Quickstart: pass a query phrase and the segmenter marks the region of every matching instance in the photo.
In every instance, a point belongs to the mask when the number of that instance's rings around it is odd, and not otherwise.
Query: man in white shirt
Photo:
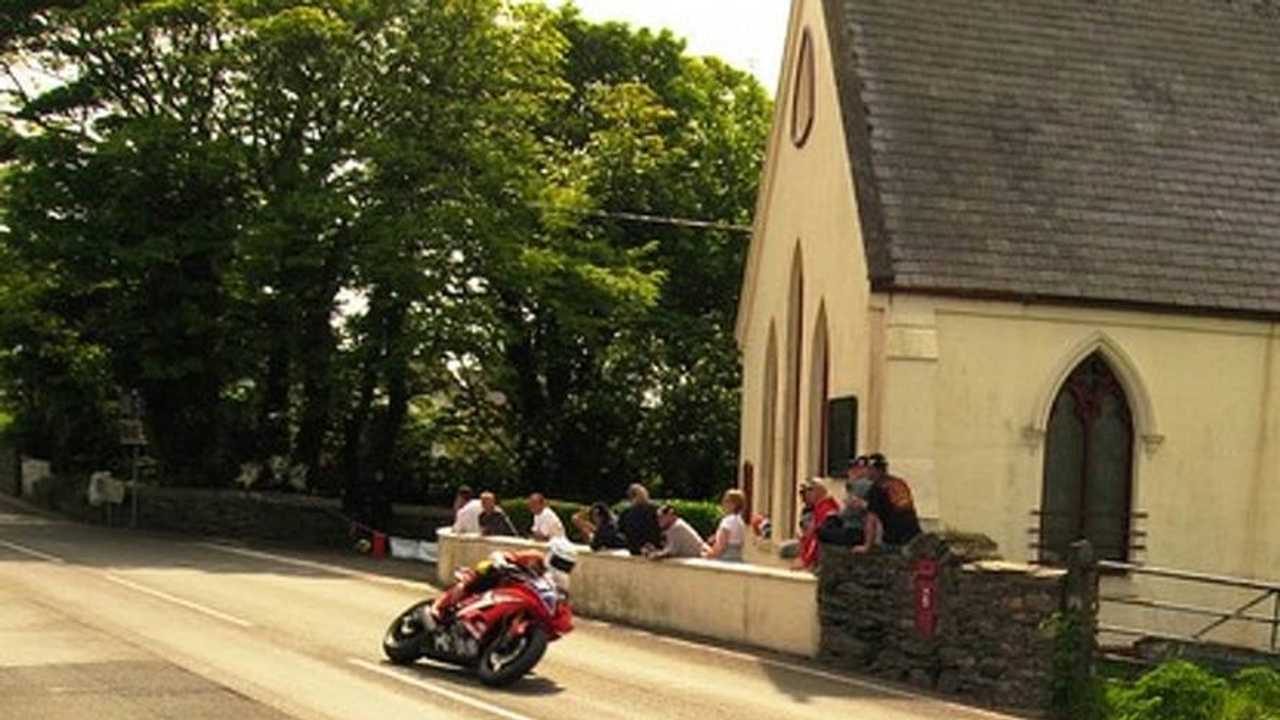
[[[561,520],[548,506],[546,499],[541,493],[533,493],[528,500],[529,508],[533,515],[533,521],[530,535],[536,540],[545,542],[558,537],[565,537],[565,529]]]
[[[464,485],[458,489],[454,504],[455,510],[455,521],[451,530],[456,534],[481,535],[480,517],[482,510],[482,504],[480,500],[473,497],[473,492],[470,487]]]

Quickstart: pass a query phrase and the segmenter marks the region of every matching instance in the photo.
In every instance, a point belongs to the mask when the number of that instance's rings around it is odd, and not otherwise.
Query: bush
[[[1228,682],[1191,663],[1183,661],[1170,661],[1149,672],[1131,686],[1113,685],[1107,696],[1112,710],[1111,717],[1117,720],[1223,720],[1228,687]]]
[[[532,513],[525,497],[501,502],[502,507],[517,530],[523,536],[528,536],[532,523]],[[586,539],[579,533],[571,521],[572,516],[584,508],[581,504],[563,501],[549,500],[548,504],[564,525],[568,538],[574,542],[585,543]]]
[[[679,516],[691,525],[701,537],[708,538],[714,533],[724,513],[718,502],[674,499],[672,500],[658,500],[652,501],[657,505],[670,505],[675,508]],[[629,504],[624,500],[613,507],[614,514],[620,514]]]
[[[1233,678],[1231,690],[1227,698],[1224,716],[1228,720],[1280,720],[1280,672],[1270,668],[1251,668],[1240,672]]]

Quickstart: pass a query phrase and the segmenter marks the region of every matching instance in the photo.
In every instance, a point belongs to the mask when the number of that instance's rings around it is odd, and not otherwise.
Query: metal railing
[[[1216,587],[1229,588],[1259,593],[1246,602],[1231,609],[1219,609],[1136,596],[1100,596],[1100,602],[1146,608],[1188,616],[1212,619],[1190,635],[1184,635],[1099,623],[1098,632],[1115,635],[1196,644],[1208,642],[1205,638],[1209,633],[1231,622],[1270,626],[1269,652],[1280,653],[1280,583],[1204,573],[1167,569],[1110,561],[1098,561],[1098,568],[1103,571],[1154,577]],[[1269,612],[1259,613],[1253,611],[1270,603]]]
[[[1121,557],[1134,565],[1141,565],[1133,560],[1135,556],[1147,550],[1146,542],[1147,532],[1137,526],[1148,519],[1148,513],[1139,509],[1125,513],[1098,512],[1092,513],[1055,513],[1036,508],[1029,511],[1034,523],[1027,528],[1028,541],[1027,546],[1032,555],[1029,561],[1033,563],[1055,565],[1065,562],[1068,543],[1048,543],[1046,536],[1045,520],[1064,519],[1077,520],[1082,517],[1101,517],[1110,519],[1123,518],[1123,540],[1121,546],[1112,548],[1117,552],[1112,557]],[[1106,548],[1099,551],[1106,554]]]

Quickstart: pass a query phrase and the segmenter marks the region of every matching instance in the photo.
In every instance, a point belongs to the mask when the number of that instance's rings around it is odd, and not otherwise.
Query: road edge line
[[[367,581],[409,589],[429,595],[435,594],[435,590],[427,581],[417,582],[385,576],[365,571],[351,569],[337,565],[303,559],[211,541],[201,541],[198,545],[223,552],[261,560],[266,560]]]
[[[67,562],[62,558],[33,549],[16,543],[0,540],[0,546],[5,547],[16,552],[49,562],[60,564],[64,564]]]
[[[105,580],[130,589],[209,616],[245,628],[254,627],[253,623],[208,607],[137,583],[109,572],[104,571],[96,573]]]
[[[448,689],[388,668],[382,665],[358,658],[349,658],[348,663],[365,670],[433,693],[476,710],[509,720],[533,720],[531,718],[453,690]]]

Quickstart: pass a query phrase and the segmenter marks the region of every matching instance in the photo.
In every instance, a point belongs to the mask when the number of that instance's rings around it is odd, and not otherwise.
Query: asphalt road
[[[335,554],[264,551],[237,546],[70,524],[0,505],[0,718],[128,720],[230,718],[237,720],[376,720],[473,718],[483,720],[658,718],[665,720],[863,718],[869,720],[984,719],[1004,717],[822,670],[802,661],[691,642],[581,619],[574,633],[553,645],[535,673],[507,691],[488,690],[461,671],[427,664],[401,669],[383,664],[379,639],[393,616],[433,589],[411,577],[428,568]]]

